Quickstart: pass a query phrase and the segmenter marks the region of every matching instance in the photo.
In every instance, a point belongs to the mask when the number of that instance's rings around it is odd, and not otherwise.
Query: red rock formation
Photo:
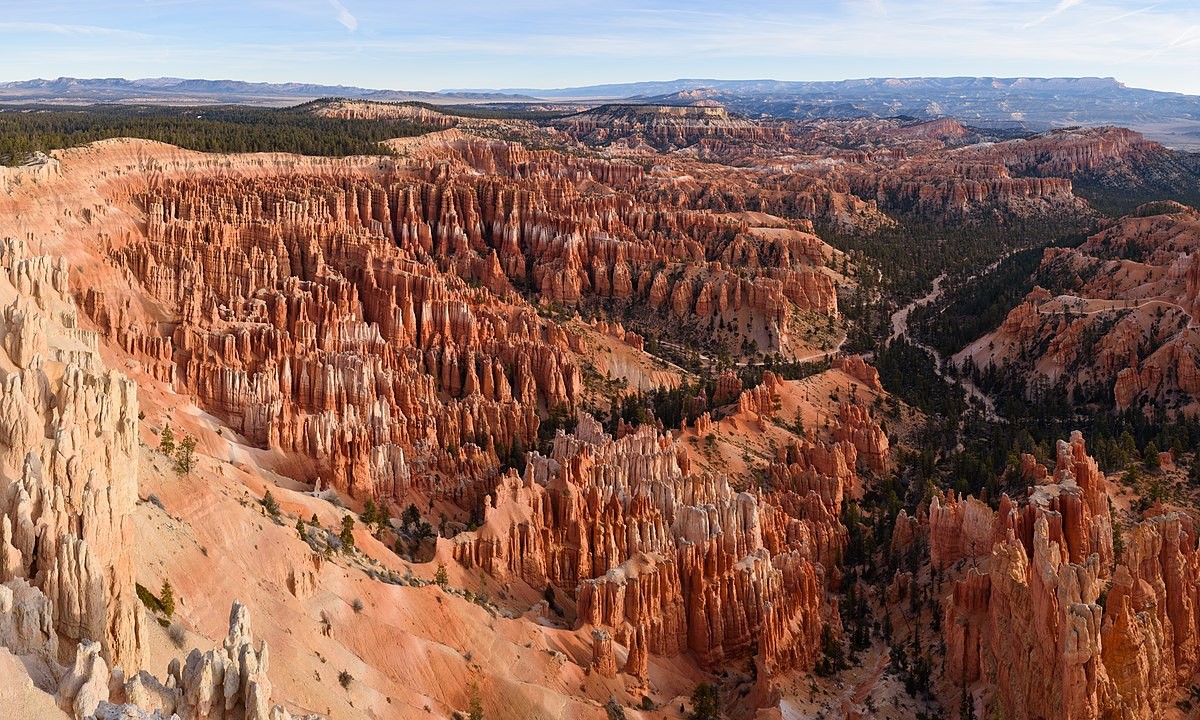
[[[1199,668],[1197,632],[1200,628],[1200,606],[1194,579],[1200,569],[1196,537],[1190,518],[1174,512],[1149,518],[1127,531],[1127,546],[1113,573],[1112,534],[1104,483],[1077,432],[1069,443],[1061,442],[1052,483],[1030,487],[1029,504],[1019,507],[1005,497],[996,516],[972,499],[940,505],[935,499],[930,512],[930,549],[935,568],[945,568],[958,557],[974,557],[979,565],[953,581],[953,593],[943,599],[947,676],[957,685],[981,681],[994,689],[995,698],[1006,717],[1059,717],[1091,720],[1104,717],[1158,717]],[[986,520],[991,518],[989,553],[964,549],[963,537],[984,538]],[[1108,577],[1113,579],[1102,606],[1100,599]]]
[[[630,648],[624,672],[644,676],[646,653],[672,655],[688,650],[707,667],[757,653],[764,673],[773,674],[792,667],[809,668],[816,659],[825,608],[823,562],[831,561],[844,541],[835,506],[827,508],[816,491],[798,487],[780,496],[778,507],[770,496],[734,492],[722,476],[690,474],[681,449],[646,425],[615,441],[604,435],[590,416],[580,415],[575,435],[557,435],[550,458],[532,454],[524,477],[505,476],[489,503],[482,528],[455,539],[454,557],[466,566],[478,566],[501,579],[518,576],[538,588],[550,583],[575,592],[579,624],[607,628],[616,642]],[[841,488],[829,488],[829,494],[840,498]],[[799,502],[808,497],[815,506]]]
[[[73,656],[80,641],[95,641],[90,651],[102,663],[138,664],[141,651],[141,607],[134,591],[132,510],[137,499],[138,402],[136,385],[117,372],[107,370],[99,359],[95,334],[77,328],[77,313],[68,291],[66,261],[26,256],[23,243],[6,240],[2,261],[6,286],[16,300],[4,310],[4,344],[10,369],[0,388],[0,466],[0,583],[22,578],[32,587],[25,593],[44,598],[45,621],[54,624],[61,662]]]
[[[857,450],[857,457],[861,458],[866,466],[878,473],[885,471],[888,465],[889,442],[887,436],[872,418],[869,409],[861,405],[849,403],[842,403],[839,408],[838,423],[833,429],[834,440],[851,443]]]
[[[1059,296],[1039,288],[1011,312],[998,330],[972,344],[955,358],[961,362],[968,358],[980,369],[992,364],[1062,385],[1092,402],[1122,410],[1144,404],[1193,414],[1200,406],[1200,339],[1195,318],[1200,259],[1200,213],[1180,206],[1167,206],[1168,213],[1126,217],[1074,249],[1047,249],[1039,272],[1046,278],[1062,278]]]
[[[833,367],[853,377],[863,383],[868,388],[879,392],[883,389],[879,379],[879,373],[877,369],[867,364],[860,355],[845,356],[834,359]]]

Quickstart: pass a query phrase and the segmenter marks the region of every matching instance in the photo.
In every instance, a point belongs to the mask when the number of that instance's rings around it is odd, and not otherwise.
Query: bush
[[[448,575],[446,567],[443,563],[439,563],[437,570],[435,574],[434,581],[441,589],[445,590],[448,585]]]
[[[351,604],[352,608],[356,614],[361,613],[364,608],[364,604],[361,598],[355,598]]]
[[[615,698],[610,698],[610,700],[606,703],[605,708],[607,714],[608,720],[625,720],[626,716],[625,715],[624,708],[617,702]]]
[[[146,608],[155,613],[163,613],[163,608],[161,601],[146,588],[139,584],[135,584],[135,589],[138,596]]]
[[[183,626],[177,622],[172,622],[167,630],[168,636],[177,649],[183,649],[186,639],[186,632]]]
[[[345,670],[339,671],[338,680],[339,684],[345,689],[348,689],[353,680],[352,674]]]
[[[261,501],[264,508],[272,518],[277,518],[280,514],[280,507],[270,490],[267,490],[263,500]]]

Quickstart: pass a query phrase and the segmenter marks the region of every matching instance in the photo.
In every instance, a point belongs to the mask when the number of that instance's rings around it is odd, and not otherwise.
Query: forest
[[[337,119],[318,116],[306,111],[303,106],[292,108],[265,108],[238,106],[213,106],[184,108],[124,105],[99,105],[85,108],[29,105],[0,107],[0,164],[21,165],[34,153],[78,146],[100,140],[121,137],[135,137],[167,143],[202,152],[284,152],[322,156],[387,155],[391,152],[380,142],[391,138],[418,136],[439,129],[410,121]]]

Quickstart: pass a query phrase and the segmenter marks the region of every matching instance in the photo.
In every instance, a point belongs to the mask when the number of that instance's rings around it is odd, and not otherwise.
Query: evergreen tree
[[[719,720],[721,714],[719,689],[714,685],[703,681],[695,688],[691,700],[692,708],[688,718],[692,720]]]
[[[271,517],[278,517],[280,514],[280,507],[270,490],[267,490],[262,501],[262,505]]]
[[[188,475],[196,467],[197,463],[195,452],[197,441],[195,437],[187,434],[176,446],[175,453],[175,466],[176,472],[182,475]]]
[[[164,425],[160,438],[159,448],[161,452],[170,457],[174,455],[175,451],[175,444],[174,433],[169,425]]]
[[[469,709],[468,714],[469,720],[484,720],[484,711],[479,689],[478,684],[473,682],[470,687],[469,696]]]
[[[1146,469],[1152,472],[1156,472],[1161,469],[1161,464],[1158,445],[1154,441],[1150,441],[1146,445],[1143,451],[1143,461]]]
[[[349,553],[353,551],[355,547],[355,541],[353,533],[354,519],[351,515],[345,515],[342,521],[342,529],[339,535],[342,552]]]
[[[164,613],[168,618],[172,617],[175,609],[175,599],[172,587],[168,579],[164,581],[160,591],[160,603]]]

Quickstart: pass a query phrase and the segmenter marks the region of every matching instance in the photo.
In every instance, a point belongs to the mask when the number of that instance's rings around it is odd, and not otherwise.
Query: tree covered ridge
[[[237,106],[213,106],[185,108],[119,105],[103,105],[84,108],[28,105],[0,107],[0,163],[18,166],[35,153],[83,145],[100,140],[122,137],[134,137],[163,142],[202,152],[284,152],[308,155],[333,156],[393,154],[381,142],[392,138],[418,136],[440,129],[409,120],[364,120],[321,117],[300,108],[264,108]]]

